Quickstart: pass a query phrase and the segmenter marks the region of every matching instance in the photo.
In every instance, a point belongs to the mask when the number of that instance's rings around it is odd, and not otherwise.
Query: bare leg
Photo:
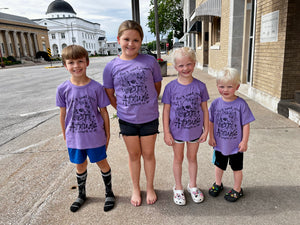
[[[82,164],[76,164],[76,171],[78,174],[82,174],[83,173],[87,170],[87,167],[88,163],[86,159]]]
[[[234,175],[234,187],[233,189],[238,192],[239,192],[241,191],[241,187],[243,175],[242,170],[238,170],[240,171],[233,171]]]
[[[222,181],[222,177],[224,172],[223,170],[216,166],[215,165],[215,170],[216,184],[219,186],[221,186]]]
[[[103,159],[105,160],[102,160],[98,162],[96,162],[96,163],[103,173],[107,173],[110,169],[110,167],[107,161],[107,159]]]
[[[187,153],[188,165],[190,180],[189,184],[190,188],[197,187],[197,181],[196,183],[197,177],[197,172],[198,168],[197,159],[197,154],[199,146],[199,143],[187,143]]]
[[[140,138],[137,136],[127,136],[123,135],[123,138],[125,142],[129,156],[129,168],[132,181],[133,189],[131,201],[131,204],[135,206],[139,206],[141,205],[141,201],[140,184],[139,185],[140,180],[141,160],[140,162],[141,156],[141,149]]]
[[[154,148],[155,150],[155,143],[157,135],[158,134],[147,136],[140,137],[142,150],[142,155],[144,162],[144,168],[147,181],[147,204],[151,204],[150,205],[155,203],[157,199],[157,196],[155,192],[153,183],[154,181],[155,170],[156,164],[155,153]]]
[[[174,143],[173,148],[174,153],[173,166],[173,172],[175,180],[175,189],[178,190],[183,190],[182,181],[181,182],[182,174],[182,164],[184,157],[184,143]]]

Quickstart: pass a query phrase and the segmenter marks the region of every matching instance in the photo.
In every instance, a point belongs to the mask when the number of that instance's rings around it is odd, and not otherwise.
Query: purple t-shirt
[[[174,139],[184,141],[189,141],[194,140],[200,137],[202,133],[203,125],[203,112],[200,104],[207,101],[209,98],[208,92],[205,84],[202,82],[194,78],[192,82],[187,85],[183,85],[178,82],[177,79],[172,81],[166,85],[162,98],[162,102],[166,104],[170,104],[170,120],[169,124],[171,133]]]
[[[109,62],[104,69],[103,76],[104,87],[110,89],[114,88],[117,101],[117,114],[119,118],[130,123],[140,124],[152,121],[159,118],[157,94],[154,83],[162,81],[160,67],[155,58],[148,55],[139,54],[134,60],[123,60],[118,57]]]
[[[87,149],[100,147],[106,144],[106,136],[104,128],[104,122],[98,108],[103,108],[110,104],[109,100],[102,85],[92,79],[86,86],[78,86],[74,85],[68,80],[58,86],[56,96],[56,105],[59,107],[66,107],[66,117],[65,122],[67,147],[70,148],[83,149]]]
[[[212,102],[209,109],[209,117],[211,122],[214,123],[214,137],[217,145],[214,149],[221,152],[224,155],[230,155],[238,153],[238,146],[242,139],[243,135],[243,126],[255,120],[255,119],[248,105],[245,100],[239,97],[235,100],[231,102],[225,102],[221,96]]]

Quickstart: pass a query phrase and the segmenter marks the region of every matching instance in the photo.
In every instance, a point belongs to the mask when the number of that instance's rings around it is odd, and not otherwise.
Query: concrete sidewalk
[[[224,190],[218,198],[208,196],[208,190],[214,181],[214,167],[211,162],[212,148],[206,143],[200,145],[198,156],[198,185],[205,195],[205,202],[195,205],[186,190],[187,205],[181,207],[174,204],[172,198],[172,188],[174,184],[172,169],[172,148],[164,145],[162,124],[160,119],[160,131],[156,144],[156,155],[157,163],[155,181],[155,187],[159,200],[152,206],[146,205],[145,194],[146,185],[144,171],[141,172],[142,206],[135,208],[130,204],[131,192],[131,181],[128,166],[128,155],[123,141],[119,134],[118,119],[111,119],[111,140],[108,151],[108,159],[112,168],[113,187],[117,200],[115,208],[106,214],[103,210],[104,198],[104,187],[99,169],[93,164],[89,164],[88,170],[87,191],[88,198],[84,206],[76,213],[70,212],[69,208],[77,194],[75,173],[74,166],[69,163],[64,143],[61,136],[58,116],[41,125],[31,132],[39,133],[46,130],[53,136],[43,146],[41,151],[47,152],[47,150],[58,151],[48,160],[58,160],[61,164],[53,166],[51,173],[51,181],[43,193],[36,193],[39,198],[30,206],[21,200],[17,202],[29,207],[25,210],[18,205],[14,205],[16,212],[9,212],[0,220],[0,224],[96,224],[115,225],[152,224],[172,225],[177,224],[231,224],[299,224],[300,218],[300,169],[299,165],[300,157],[300,130],[297,124],[277,114],[273,113],[245,96],[240,96],[246,99],[253,112],[256,119],[251,125],[249,149],[245,155],[243,188],[245,196],[235,203],[230,203],[224,200],[223,195],[233,187],[233,175],[231,169],[227,170],[223,177]],[[195,77],[206,83],[210,97],[209,103],[218,96],[214,78],[196,68]],[[162,93],[166,84],[177,77],[175,71],[170,65],[168,71],[168,76],[163,78]],[[185,187],[188,183],[187,159],[184,160],[182,181]],[[116,112],[113,108],[109,107],[110,116]],[[41,170],[41,165],[32,171]],[[161,116],[162,110],[162,103],[159,107]],[[29,139],[31,133],[27,133]]]

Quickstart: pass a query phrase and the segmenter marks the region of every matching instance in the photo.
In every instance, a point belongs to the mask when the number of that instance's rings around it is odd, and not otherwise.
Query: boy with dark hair
[[[83,47],[76,45],[71,45],[63,49],[62,54],[62,60],[65,67],[71,74],[71,78],[58,86],[56,97],[56,104],[60,109],[60,119],[64,140],[66,140],[70,161],[76,165],[76,171],[79,193],[77,198],[70,208],[71,212],[76,212],[84,203],[86,199],[86,188],[85,190],[87,175],[87,155],[91,163],[96,163],[101,170],[102,177],[106,188],[106,195],[104,207],[104,211],[109,211],[114,207],[115,197],[112,190],[111,179],[111,169],[107,161],[106,151],[108,146],[110,135],[110,126],[108,113],[106,107],[110,102],[102,85],[87,76],[86,71],[89,64],[88,52]]]

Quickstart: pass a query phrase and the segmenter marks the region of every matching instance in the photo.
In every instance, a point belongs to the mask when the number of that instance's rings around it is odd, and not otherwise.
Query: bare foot
[[[154,190],[155,189],[150,189],[148,190],[147,191],[147,204],[150,205],[154,204],[157,200],[157,196]]]
[[[140,190],[133,190],[132,194],[131,203],[132,205],[136,207],[141,205],[141,197]]]

